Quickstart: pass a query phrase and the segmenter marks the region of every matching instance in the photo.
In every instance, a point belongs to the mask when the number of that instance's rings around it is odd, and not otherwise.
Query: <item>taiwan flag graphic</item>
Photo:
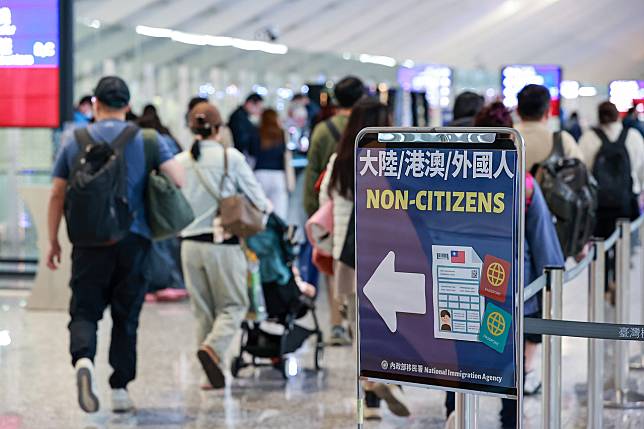
[[[451,263],[465,263],[465,251],[451,251]]]

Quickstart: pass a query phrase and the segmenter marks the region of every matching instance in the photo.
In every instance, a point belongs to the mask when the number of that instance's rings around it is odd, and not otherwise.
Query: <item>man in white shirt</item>
[[[550,116],[550,94],[548,89],[542,85],[529,84],[518,93],[518,113],[522,121],[515,126],[525,140],[526,158],[526,170],[529,171],[535,166],[546,160],[553,150],[553,133],[548,126],[548,120]],[[583,161],[583,156],[575,140],[568,132],[562,131],[561,136],[565,158],[577,158]]]
[[[625,143],[629,158],[633,183],[633,193],[639,195],[642,191],[644,183],[644,140],[641,134],[635,129],[629,129],[626,136]],[[603,131],[610,142],[616,142],[619,138],[623,129],[623,125],[619,119],[619,113],[616,107],[613,103],[607,101],[600,104],[598,108],[599,122],[599,128]],[[601,147],[602,141],[595,130],[589,130],[583,134],[579,142],[579,146],[587,166],[592,170],[597,155]]]

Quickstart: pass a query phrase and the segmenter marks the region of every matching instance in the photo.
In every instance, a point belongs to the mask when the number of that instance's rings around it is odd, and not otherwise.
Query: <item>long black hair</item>
[[[337,190],[342,197],[349,199],[353,198],[355,187],[354,170],[355,166],[354,151],[354,146],[357,135],[364,127],[380,127],[391,126],[392,121],[387,106],[376,99],[371,98],[367,98],[355,104],[353,108],[346,127],[341,138],[336,151],[337,155],[331,175],[329,190]]]

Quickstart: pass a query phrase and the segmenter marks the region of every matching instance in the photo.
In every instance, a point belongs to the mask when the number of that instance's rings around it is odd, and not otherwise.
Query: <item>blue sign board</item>
[[[519,155],[509,134],[441,134],[425,132],[381,132],[361,133],[356,150],[356,265],[360,344],[360,376],[368,378],[428,386],[450,390],[474,391],[507,397],[517,397],[519,373],[517,365],[521,342],[517,322],[522,316],[519,286],[522,270],[520,254],[522,206],[520,201],[522,178]]]

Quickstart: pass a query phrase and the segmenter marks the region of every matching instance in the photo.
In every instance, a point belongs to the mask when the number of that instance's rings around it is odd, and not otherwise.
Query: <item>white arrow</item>
[[[377,268],[362,290],[392,333],[397,331],[397,313],[405,313],[426,314],[425,274],[395,272],[395,253],[391,250]]]

